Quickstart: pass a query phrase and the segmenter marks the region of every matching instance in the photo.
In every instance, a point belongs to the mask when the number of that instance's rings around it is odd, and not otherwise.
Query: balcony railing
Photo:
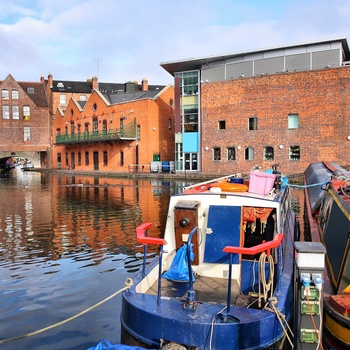
[[[77,143],[100,142],[107,141],[130,140],[136,140],[136,122],[134,121],[122,127],[124,128],[93,131],[87,131],[68,134],[60,135],[56,135],[56,144],[73,144]]]

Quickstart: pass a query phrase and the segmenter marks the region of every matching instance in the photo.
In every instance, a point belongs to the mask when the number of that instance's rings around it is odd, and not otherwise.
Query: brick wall
[[[346,67],[304,72],[279,74],[213,83],[203,83],[201,88],[202,120],[202,173],[233,173],[239,171],[248,171],[257,164],[264,169],[269,168],[275,163],[280,164],[283,173],[288,174],[304,171],[310,162],[321,161],[336,161],[341,164],[349,164],[350,141],[345,140],[350,133],[350,67]],[[288,129],[288,114],[299,114],[299,127],[295,129]],[[300,160],[289,160],[289,147],[293,145],[300,145]],[[265,161],[263,149],[267,146],[273,146],[275,155],[274,160]],[[257,116],[258,125],[257,130],[248,130],[248,118]],[[254,160],[244,160],[244,151],[245,147],[252,147],[254,151]],[[227,160],[227,147],[234,147],[236,152],[236,160]],[[219,147],[221,151],[221,160],[213,160],[213,147]],[[225,121],[227,128],[219,130],[218,124],[220,120]],[[284,145],[280,150],[279,145]]]

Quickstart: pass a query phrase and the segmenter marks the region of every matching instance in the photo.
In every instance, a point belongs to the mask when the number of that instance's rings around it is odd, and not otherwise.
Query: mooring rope
[[[278,320],[289,343],[290,344],[292,349],[293,349],[293,342],[291,338],[289,337],[288,332],[289,331],[293,339],[294,335],[291,328],[288,323],[284,314],[276,308],[275,304],[276,305],[278,301],[276,297],[273,297],[269,298],[268,303],[265,305],[264,309],[273,313],[275,313]]]
[[[15,337],[11,338],[5,339],[0,340],[0,344],[1,344],[17,340],[35,335],[39,334],[64,324],[73,320],[92,310],[108,301],[133,285],[133,282],[131,278],[127,278],[123,288],[120,289],[106,298],[92,306],[82,311],[77,314],[70,317],[64,320],[54,324],[32,332]]]

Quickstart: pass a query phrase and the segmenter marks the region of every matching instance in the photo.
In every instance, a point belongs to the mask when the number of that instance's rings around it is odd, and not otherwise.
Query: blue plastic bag
[[[162,277],[173,281],[184,281],[188,282],[189,280],[188,262],[187,255],[187,244],[184,244],[177,252],[171,265],[171,266],[168,271],[164,273]],[[190,260],[193,261],[194,257],[193,249],[192,248],[192,243],[190,246]],[[192,277],[192,281],[195,281],[194,277]]]

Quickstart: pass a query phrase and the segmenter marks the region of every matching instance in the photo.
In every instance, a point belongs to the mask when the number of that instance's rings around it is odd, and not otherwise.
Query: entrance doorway
[[[197,153],[184,153],[184,161],[185,159],[184,166],[184,170],[195,171],[199,170],[198,169],[198,158]]]

